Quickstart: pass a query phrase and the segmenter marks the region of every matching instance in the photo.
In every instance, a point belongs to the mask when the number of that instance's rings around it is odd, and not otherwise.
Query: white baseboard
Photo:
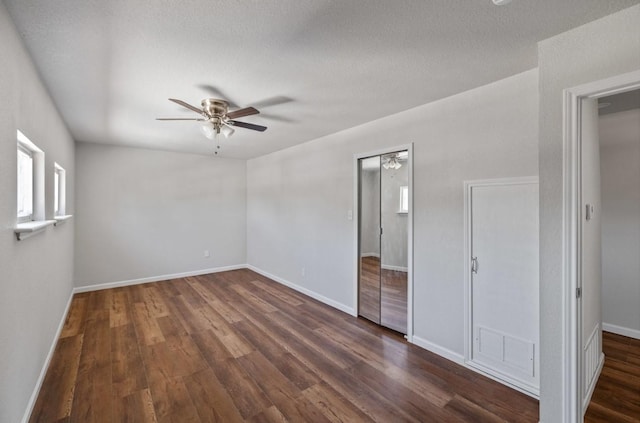
[[[233,270],[243,269],[247,268],[247,264],[238,264],[240,265],[235,265],[213,268],[199,270],[180,273],[171,274],[135,279],[91,285],[81,286],[74,288],[73,293],[81,293],[127,286],[163,281],[167,280],[207,274],[216,273]]]
[[[465,367],[464,356],[453,351],[443,347],[419,337],[413,334],[412,340],[414,344],[429,351],[434,353],[455,363],[461,365]]]
[[[269,273],[252,265],[248,265],[245,267],[268,278],[317,300],[325,304],[351,315],[355,315],[354,309],[324,296],[301,286]]]
[[[463,355],[436,344],[414,335],[412,338],[414,344],[429,351],[453,362],[502,384],[537,399],[539,398],[539,392],[534,392],[521,388],[518,386],[510,383],[478,368],[468,364],[465,360]]]
[[[408,268],[406,267],[398,266],[383,264],[381,266],[382,269],[395,271],[406,272],[404,273],[408,272]]]
[[[370,253],[361,253],[361,257],[373,257],[380,258],[380,254],[378,253],[372,252],[368,252]]]
[[[640,330],[633,329],[615,325],[602,322],[602,330],[608,332],[636,339],[640,339]]]
[[[64,312],[60,321],[48,353],[46,357],[32,394],[30,398],[24,415],[21,421],[23,423],[28,423],[29,420],[37,399],[52,358],[58,341],[66,320],[67,315],[69,311],[73,297],[73,291],[72,291],[67,302]]]

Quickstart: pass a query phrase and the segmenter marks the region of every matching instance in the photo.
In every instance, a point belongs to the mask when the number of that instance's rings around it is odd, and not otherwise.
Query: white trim
[[[29,400],[24,414],[21,423],[28,423],[29,420],[39,394],[55,350],[61,333],[65,323],[72,301],[74,293],[72,291],[67,302],[66,306],[52,342],[48,353],[42,366],[41,371],[31,396]]]
[[[55,221],[54,226],[59,226],[57,225],[63,223],[72,217],[74,216],[72,215],[58,215],[53,217]]]
[[[381,264],[381,269],[394,271],[405,272],[405,273],[408,272],[408,267],[397,266],[391,265]]]
[[[584,400],[582,404],[583,412],[583,417],[586,412],[591,401],[591,399],[597,385],[597,381],[599,378],[603,369],[605,361],[605,356],[602,352],[599,357],[598,367],[597,368],[593,378],[594,382],[590,386],[587,392]]]
[[[380,258],[380,254],[379,253],[371,252],[369,253],[362,253],[361,256],[364,257],[373,257]]]
[[[33,153],[44,153],[43,150],[36,146],[24,133],[19,130],[17,130],[17,140],[19,144],[20,144],[25,148],[29,150]]]
[[[45,221],[45,166],[45,153],[31,141],[19,130],[17,130],[17,144],[31,151],[33,162],[33,169],[32,167],[33,176],[32,207],[31,220],[36,221]],[[19,217],[18,221],[23,221]]]
[[[422,338],[414,335],[413,340],[415,345],[431,352],[441,357],[451,361],[459,365],[484,376],[503,385],[537,399],[539,394],[536,392],[530,392],[516,385],[495,376],[487,371],[483,371],[481,367],[471,365],[465,361],[464,355],[458,353]]]
[[[54,162],[54,197],[57,189],[58,210],[55,209],[55,203],[56,199],[54,198],[54,214],[55,218],[62,217],[66,216],[66,170],[56,162]],[[55,175],[57,175],[57,186],[55,186]]]
[[[580,303],[575,294],[580,282],[580,258],[581,243],[579,230],[580,226],[579,212],[581,203],[580,194],[580,155],[581,99],[586,98],[595,98],[632,90],[640,87],[640,70],[566,89],[563,93],[563,222],[562,280],[563,290],[562,331],[562,393],[563,421],[579,421],[583,414],[583,407],[580,381],[582,377],[580,346],[582,342],[581,335],[581,312]]]
[[[56,220],[44,220],[42,221],[32,221],[15,224],[14,231],[16,235],[18,241],[25,239],[42,231],[47,227],[56,223]]]
[[[429,341],[414,334],[413,340],[415,345],[431,352],[435,354],[451,361],[462,366],[466,367],[465,363],[464,356],[451,350]]]
[[[591,333],[586,344],[581,351],[583,359],[582,362],[588,362],[590,354],[592,349],[599,353],[597,356],[597,363],[593,371],[589,374],[590,369],[587,370],[587,374],[584,375],[584,383],[582,386],[585,392],[582,404],[583,416],[586,411],[597,383],[599,377],[604,364],[604,355],[602,351],[602,341],[600,324],[596,324]],[[582,367],[588,367],[588,364]]]
[[[408,235],[407,264],[407,331],[406,338],[409,343],[413,343],[413,310],[414,306],[413,281],[413,253],[414,239],[413,226],[414,214],[413,210],[414,194],[413,159],[413,143],[412,143],[385,148],[363,153],[354,154],[353,165],[354,172],[353,199],[354,210],[353,229],[353,262],[354,266],[353,277],[353,311],[352,315],[357,316],[358,304],[359,236],[358,238],[359,216],[360,212],[359,207],[359,160],[366,158],[390,153],[400,151],[407,150],[408,154],[406,163],[408,170],[408,187],[409,201],[407,217],[407,231]]]
[[[197,276],[201,275],[248,268],[248,266],[244,264],[235,265],[213,268],[192,271],[179,273],[162,275],[143,278],[98,284],[75,287],[72,293],[81,293],[114,288],[162,281],[193,276]]]
[[[539,400],[540,389],[527,383],[504,375],[480,364],[473,362],[464,362],[463,366],[492,380],[531,397]]]
[[[339,310],[353,316],[355,315],[353,309],[343,304],[296,284],[267,272],[253,265],[246,265],[247,268],[279,283],[301,293]]]
[[[640,340],[640,330],[629,328],[611,324],[606,323],[602,322],[602,330],[608,332]]]
[[[464,190],[464,256],[463,260],[464,272],[464,343],[464,362],[467,367],[474,368],[479,366],[471,362],[472,356],[473,337],[472,324],[472,291],[471,276],[472,238],[472,190],[474,187],[493,186],[501,186],[531,184],[539,184],[539,178],[536,176],[528,176],[526,177],[500,178],[493,179],[471,180],[463,182]],[[524,387],[521,390],[508,380],[502,380],[492,376],[492,378],[508,385],[537,398],[539,395],[539,389]],[[489,375],[490,371],[484,371],[481,373]]]

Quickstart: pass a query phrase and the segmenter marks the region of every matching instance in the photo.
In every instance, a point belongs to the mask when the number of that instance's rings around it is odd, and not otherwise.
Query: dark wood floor
[[[361,257],[359,279],[359,299],[358,303],[359,309],[357,314],[376,323],[380,324],[380,260],[376,257]]]
[[[361,258],[360,277],[359,315],[375,322],[404,334],[407,332],[407,272],[381,269],[380,264],[380,258],[370,256]]]
[[[604,366],[585,416],[585,423],[610,422],[640,422],[640,340],[622,336],[607,332],[603,332],[603,349],[605,356],[605,362]]]
[[[326,306],[248,270],[228,272],[75,295],[68,316],[31,418],[31,422],[285,422],[538,422],[537,401],[422,349],[406,343],[400,335]]]

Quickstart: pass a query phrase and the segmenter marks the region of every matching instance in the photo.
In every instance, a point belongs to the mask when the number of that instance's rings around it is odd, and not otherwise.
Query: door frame
[[[581,348],[582,342],[582,313],[581,302],[577,295],[578,290],[581,286],[581,266],[582,242],[580,234],[581,222],[581,175],[582,167],[581,150],[582,100],[588,98],[598,98],[640,88],[640,70],[627,73],[563,90],[563,211],[562,224],[563,229],[562,280],[563,292],[562,307],[563,326],[562,365],[563,369],[562,380],[564,397],[562,398],[565,421],[581,421],[589,401],[583,401],[582,382],[583,377]]]
[[[464,273],[464,362],[466,366],[476,371],[525,394],[538,398],[539,392],[534,392],[518,385],[511,381],[503,379],[496,375],[478,367],[471,361],[473,348],[472,305],[472,276],[471,272],[472,242],[472,188],[477,187],[518,185],[529,184],[539,184],[539,180],[538,176],[526,176],[524,177],[515,177],[464,181],[464,256],[463,261]]]
[[[408,151],[407,165],[408,167],[408,183],[409,201],[407,219],[408,244],[407,255],[407,331],[406,338],[408,342],[413,343],[413,241],[414,237],[413,230],[413,198],[414,194],[413,183],[413,143],[404,144],[363,153],[358,153],[354,154],[353,163],[354,175],[353,179],[354,183],[353,188],[353,203],[354,207],[353,216],[353,261],[354,265],[353,278],[353,315],[358,317],[359,293],[358,289],[359,263],[359,217],[360,213],[359,196],[359,186],[360,182],[359,167],[359,160],[369,157],[376,156],[406,150]]]

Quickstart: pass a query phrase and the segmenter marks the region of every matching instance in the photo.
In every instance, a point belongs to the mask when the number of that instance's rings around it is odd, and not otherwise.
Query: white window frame
[[[34,206],[34,159],[32,150],[28,148],[18,141],[17,148],[17,152],[18,156],[21,154],[28,156],[31,161],[31,179],[30,183],[31,193],[29,201],[30,203],[29,207],[30,211],[27,213],[19,209],[20,202],[18,198],[22,191],[21,187],[22,185],[19,164],[17,166],[17,193],[18,197],[16,197],[17,203],[16,211],[17,215],[17,222],[19,223],[28,222],[33,220]],[[17,161],[21,161],[18,157]]]
[[[399,209],[398,213],[402,214],[406,214],[408,213],[409,205],[409,196],[408,185],[404,185],[406,186],[400,186],[399,199]]]
[[[32,178],[33,187],[32,192],[33,199],[31,221],[45,221],[45,190],[44,186],[45,178],[44,170],[45,158],[45,153],[19,130],[17,130],[17,147],[22,150],[30,153],[33,161],[32,166],[33,177]],[[25,221],[18,219],[18,222]],[[16,217],[17,215],[17,206],[16,208]]]
[[[57,163],[54,163],[54,216],[58,217],[65,216],[66,208],[66,172],[64,168]]]

